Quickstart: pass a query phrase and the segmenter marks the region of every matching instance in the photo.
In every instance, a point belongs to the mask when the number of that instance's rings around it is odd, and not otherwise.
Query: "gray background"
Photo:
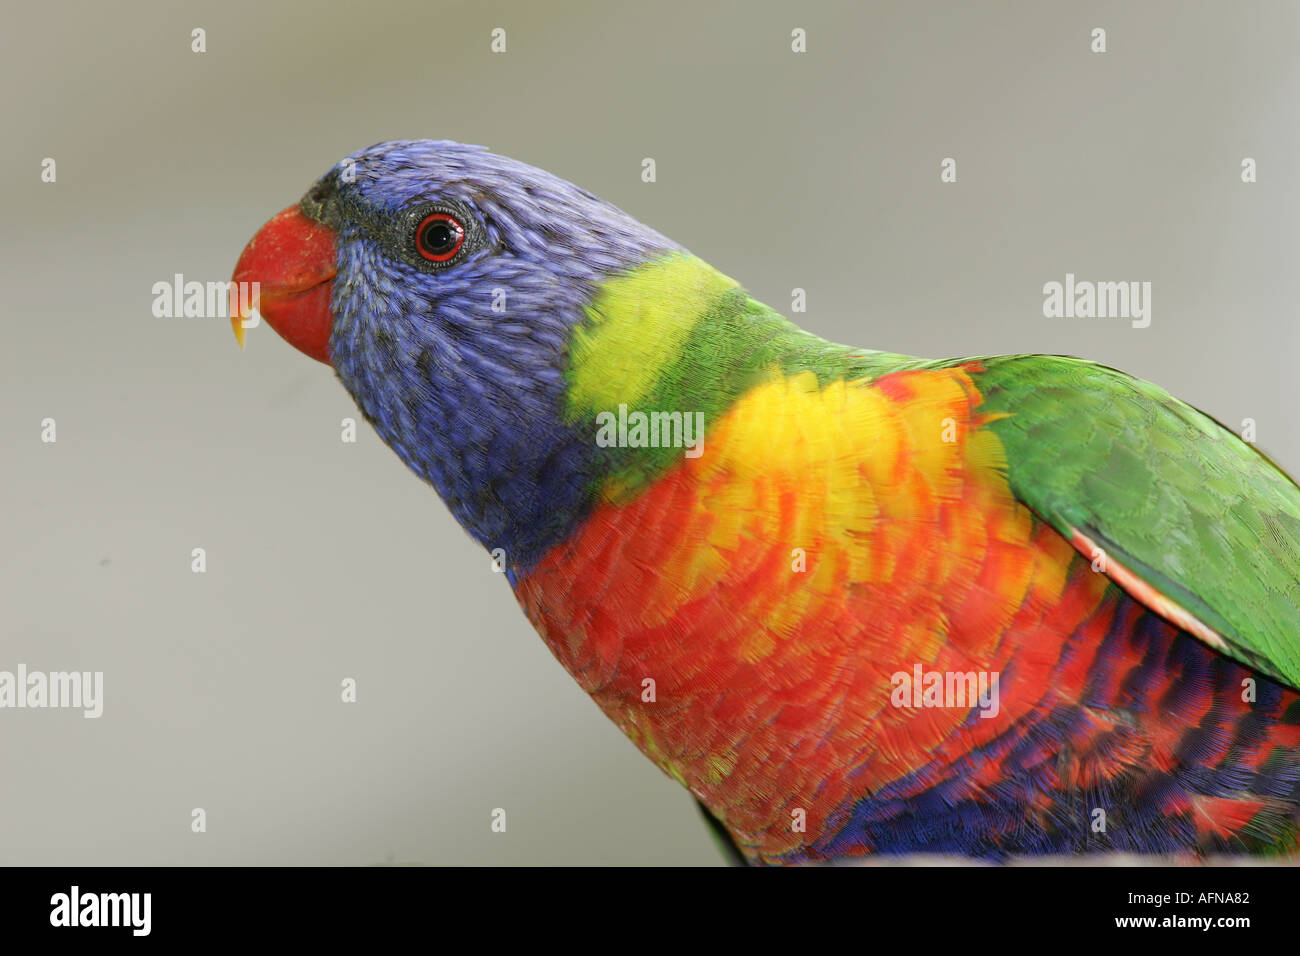
[[[5,106],[0,407],[0,668],[104,670],[106,703],[99,721],[68,711],[0,711],[0,862],[34,864],[257,863],[718,863],[689,797],[642,758],[560,669],[518,611],[505,583],[436,499],[363,424],[356,445],[341,444],[338,423],[356,409],[329,372],[258,328],[241,355],[224,319],[154,319],[151,286],[174,275],[222,281],[253,231],[344,154],[384,138],[427,137],[479,142],[578,182],[667,233],[785,312],[794,286],[808,289],[807,327],[838,341],[929,356],[1034,351],[1082,354],[1156,381],[1227,423],[1256,418],[1260,445],[1293,471],[1300,468],[1295,369],[1300,146],[1296,3],[993,4],[657,3],[355,3],[336,6],[222,2],[10,6],[0,48]],[[1082,278],[1153,282],[1153,324],[1140,331],[1117,319],[1045,320],[1041,287],[1070,271]],[[1089,53],[1091,27],[1108,29],[1109,53]],[[359,681],[359,703],[339,703],[339,680]],[[958,183],[938,182],[942,157],[958,159]],[[190,548],[207,548],[208,573],[190,573]],[[1259,183],[1239,181],[1243,156],[1259,161]],[[508,53],[489,53],[489,31],[508,30]],[[40,420],[57,418],[58,444],[40,442]],[[492,808],[508,810],[508,833],[489,832]],[[794,26],[808,30],[808,53],[789,52]],[[208,833],[190,832],[190,808],[207,810]],[[658,183],[640,182],[642,157],[657,159]],[[57,159],[58,183],[39,181],[44,156]],[[207,29],[207,53],[189,52],[194,26]]]

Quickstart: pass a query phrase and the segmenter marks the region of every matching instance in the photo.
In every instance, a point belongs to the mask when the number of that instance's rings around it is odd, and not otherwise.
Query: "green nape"
[[[803,330],[767,306],[753,299],[734,281],[694,256],[675,253],[604,281],[571,340],[567,421],[589,425],[594,440],[602,413],[618,414],[620,404],[630,411],[703,414],[706,445],[708,429],[748,390],[771,378],[811,370],[822,385],[834,380],[866,378],[928,364],[923,360],[891,353],[868,351],[829,342]],[[609,447],[609,466],[601,482],[608,494],[612,488],[629,497],[683,457],[681,446],[664,447]]]

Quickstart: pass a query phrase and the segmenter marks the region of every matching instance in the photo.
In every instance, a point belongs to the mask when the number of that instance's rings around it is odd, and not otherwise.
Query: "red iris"
[[[424,218],[417,228],[415,235],[417,250],[422,257],[431,262],[442,263],[449,261],[460,251],[465,239],[465,230],[461,223],[451,215],[440,212],[435,212]]]

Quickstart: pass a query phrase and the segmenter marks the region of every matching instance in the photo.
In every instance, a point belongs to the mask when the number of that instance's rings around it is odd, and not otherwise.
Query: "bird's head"
[[[235,268],[234,283],[259,283],[258,312],[287,342],[333,368],[370,422],[409,466],[433,484],[469,532],[489,548],[504,547],[512,561],[528,563],[578,519],[601,467],[589,424],[568,414],[575,371],[571,351],[574,329],[591,320],[591,310],[609,279],[684,253],[674,243],[584,190],[539,169],[474,147],[446,141],[394,141],[376,145],[345,158],[311,186],[300,202],[273,217],[246,247]],[[236,309],[232,320],[242,345],[246,317]]]
[[[342,372],[337,356],[365,335],[413,335],[408,344],[460,353],[513,353],[523,344],[524,358],[536,359],[548,329],[569,327],[582,316],[583,295],[609,276],[679,247],[596,196],[542,170],[477,147],[448,141],[383,142],[343,159],[315,183],[298,203],[272,218],[244,249],[233,279],[261,284],[260,314],[293,346]],[[543,328],[510,320],[544,320]],[[235,321],[236,336],[243,342],[243,323]]]

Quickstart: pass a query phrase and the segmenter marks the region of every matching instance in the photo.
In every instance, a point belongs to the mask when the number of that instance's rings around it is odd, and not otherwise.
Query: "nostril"
[[[314,184],[303,197],[300,203],[300,210],[310,218],[319,221],[323,219],[327,207],[333,199],[335,193],[332,178],[327,177]]]

